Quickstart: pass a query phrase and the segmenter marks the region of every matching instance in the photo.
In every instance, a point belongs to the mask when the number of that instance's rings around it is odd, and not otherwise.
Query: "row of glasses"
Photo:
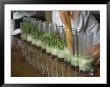
[[[56,24],[44,21],[32,19],[24,19],[22,24],[21,25],[22,33],[21,31],[21,36],[23,40],[27,40],[27,41],[32,43],[33,45],[37,46],[38,52],[30,56],[30,57],[34,57],[33,63],[32,61],[33,66],[37,67],[42,73],[43,74],[47,73],[49,77],[50,76],[71,76],[71,70],[70,66],[74,66],[74,69],[78,69],[80,71],[78,72],[85,71],[89,71],[92,65],[92,61],[93,57],[92,58],[93,46],[93,35],[89,33],[77,33],[77,30],[75,30],[73,31],[74,43],[73,42],[75,49],[75,55],[71,54],[68,49],[66,45],[66,40],[65,36],[64,27],[62,26],[57,26]],[[88,51],[88,48],[92,48],[90,49]],[[53,36],[53,41],[52,39]],[[48,37],[48,41],[47,39]],[[52,41],[49,41],[50,40]],[[50,58],[47,58],[48,57]],[[89,58],[86,58],[87,57]]]

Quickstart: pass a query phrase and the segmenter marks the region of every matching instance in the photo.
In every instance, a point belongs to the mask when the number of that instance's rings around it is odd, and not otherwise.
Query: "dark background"
[[[107,4],[109,0],[99,0],[101,1],[97,0],[0,0],[0,86],[5,87],[26,87],[24,86],[28,87],[32,86],[34,87],[38,86],[42,87],[47,86],[47,87],[51,86],[51,87],[55,86],[59,86],[60,87],[64,85],[12,85],[6,84],[4,82],[4,4]],[[107,57],[109,56],[108,49],[109,51],[108,47],[109,49],[109,40],[110,42],[109,38],[109,34],[110,30],[109,31],[110,25],[110,15],[109,17],[110,13],[110,2],[107,7],[108,8],[107,11]],[[107,64],[109,67],[108,63],[109,65],[108,61],[109,63],[109,59],[107,59]],[[103,86],[101,87],[105,87],[105,85],[101,85],[100,87]],[[109,75],[108,73],[107,77],[109,77]],[[108,80],[107,80],[108,82],[110,81]],[[65,86],[69,86],[67,85],[65,85]],[[108,72],[109,74],[109,70]],[[4,84],[6,85],[3,85]]]

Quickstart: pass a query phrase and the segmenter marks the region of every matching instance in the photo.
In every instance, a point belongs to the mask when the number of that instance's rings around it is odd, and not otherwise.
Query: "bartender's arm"
[[[71,18],[70,11],[60,11],[60,16],[61,20],[65,27],[66,39],[67,46],[70,51],[70,52],[74,54],[74,47],[73,42],[74,44],[73,40],[74,38],[73,37],[71,25],[71,21],[70,18],[71,20],[70,16]]]
[[[98,45],[94,45],[94,53],[93,54],[95,63],[93,64],[95,65],[99,65],[100,63],[100,44],[96,44]]]

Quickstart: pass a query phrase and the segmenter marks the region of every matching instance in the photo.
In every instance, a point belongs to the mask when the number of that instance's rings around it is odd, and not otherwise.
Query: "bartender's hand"
[[[100,44],[98,44],[94,46],[94,54],[93,52],[94,60],[94,65],[99,65],[100,63]]]

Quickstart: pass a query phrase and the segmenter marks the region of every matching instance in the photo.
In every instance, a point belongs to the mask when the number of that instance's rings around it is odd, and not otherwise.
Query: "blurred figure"
[[[68,47],[70,51],[74,53],[74,50],[71,49],[74,49],[73,45],[73,41],[71,41],[75,38],[72,36],[72,31],[73,29],[77,29],[78,32],[89,32],[94,33],[94,51],[93,56],[94,54],[95,65],[99,65],[100,63],[100,27],[99,22],[100,18],[99,20],[96,19],[92,13],[93,12],[85,11],[53,11],[52,17],[53,21],[53,23],[55,23],[59,26],[64,26],[65,28],[67,39]]]

